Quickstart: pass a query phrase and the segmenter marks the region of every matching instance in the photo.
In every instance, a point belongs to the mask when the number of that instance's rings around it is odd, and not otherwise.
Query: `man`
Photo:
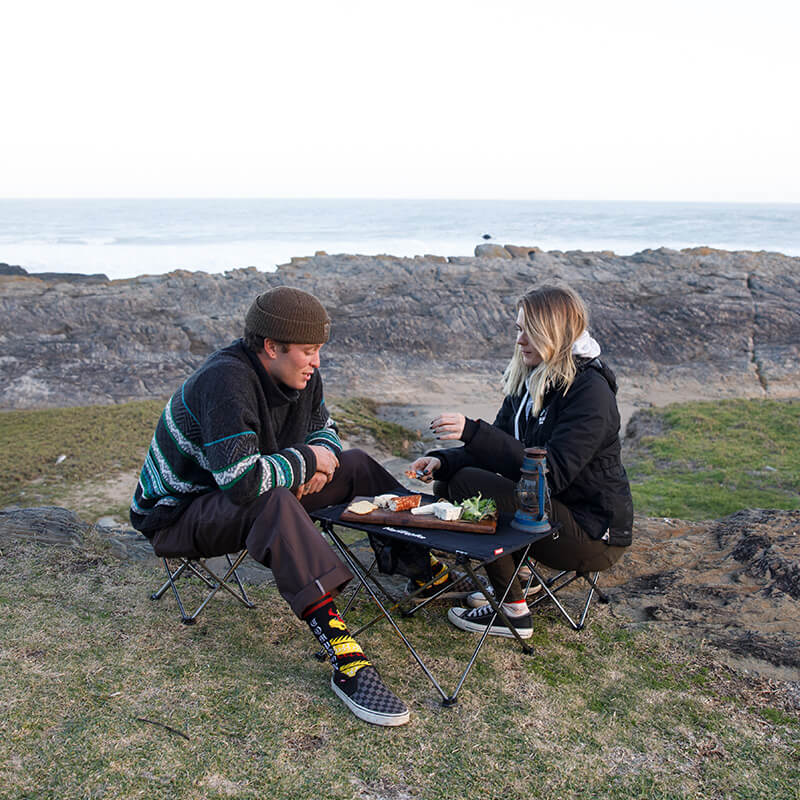
[[[373,495],[403,489],[397,481],[376,462],[359,450],[344,451],[324,402],[319,368],[321,347],[329,339],[330,319],[318,299],[302,290],[281,286],[257,296],[246,315],[244,337],[213,354],[171,397],[158,423],[132,503],[130,515],[133,526],[149,537],[158,556],[211,557],[247,548],[251,556],[272,569],[278,590],[298,617],[305,620],[333,663],[332,690],[358,718],[380,725],[402,725],[410,719],[408,709],[385,685],[347,629],[332,599],[353,577],[316,528],[307,512],[327,505],[346,502],[356,495]]]

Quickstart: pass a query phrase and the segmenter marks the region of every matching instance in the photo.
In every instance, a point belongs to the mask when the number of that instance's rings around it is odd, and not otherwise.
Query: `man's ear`
[[[273,359],[277,357],[277,346],[276,342],[270,339],[264,339],[264,352],[268,358]]]

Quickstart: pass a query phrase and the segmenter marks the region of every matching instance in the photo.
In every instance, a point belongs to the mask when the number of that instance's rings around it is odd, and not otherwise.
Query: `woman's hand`
[[[438,458],[430,456],[426,456],[417,459],[412,463],[406,471],[406,475],[411,478],[412,477],[426,483],[428,483],[433,480],[433,473],[441,467],[441,462]],[[423,473],[419,478],[418,473]]]
[[[437,439],[444,440],[455,440],[460,439],[464,429],[465,423],[465,415],[458,413],[443,413],[431,422],[430,427]]]

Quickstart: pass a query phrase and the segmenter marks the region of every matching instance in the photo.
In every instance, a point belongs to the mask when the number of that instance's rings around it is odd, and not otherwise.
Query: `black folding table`
[[[485,641],[489,628],[499,616],[517,639],[524,653],[529,654],[534,652],[519,635],[500,607],[517,575],[519,566],[500,597],[496,598],[489,592],[484,593],[495,614],[482,635],[452,694],[444,691],[421,657],[398,625],[391,612],[399,608],[404,616],[409,616],[437,598],[437,594],[451,589],[453,585],[442,588],[413,609],[403,610],[403,600],[412,601],[415,596],[433,584],[432,580],[398,602],[394,599],[371,573],[375,566],[375,560],[367,569],[336,532],[334,526],[357,530],[395,540],[409,542],[432,550],[449,554],[455,557],[456,565],[463,567],[474,586],[480,588],[482,584],[475,572],[500,557],[521,551],[518,566],[526,561],[531,544],[548,535],[551,531],[532,533],[518,531],[510,526],[512,514],[500,513],[495,534],[473,533],[417,527],[409,527],[373,524],[357,521],[342,521],[340,517],[347,503],[323,508],[310,513],[311,517],[320,523],[323,530],[359,581],[358,590],[365,588],[382,613],[352,633],[356,635],[385,616],[420,667],[442,697],[442,705],[449,706],[457,703],[457,696]],[[370,581],[374,583],[391,604],[389,608],[380,600]]]

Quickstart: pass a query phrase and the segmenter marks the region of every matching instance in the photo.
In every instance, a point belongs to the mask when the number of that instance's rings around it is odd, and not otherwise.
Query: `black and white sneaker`
[[[465,599],[466,605],[472,608],[477,608],[488,605],[488,601],[485,596],[484,591],[494,596],[494,590],[491,585],[485,588],[483,592],[479,591],[470,593]],[[541,585],[537,582],[533,582],[525,594],[525,599],[528,600],[541,591]]]
[[[511,638],[515,635],[498,616],[490,626],[494,612],[489,604],[476,608],[453,607],[448,612],[448,620],[454,625],[462,630],[481,633],[488,629],[489,635]],[[509,617],[510,622],[521,638],[526,639],[532,637],[532,622],[531,613],[518,617]]]
[[[397,726],[409,723],[409,710],[383,683],[374,666],[365,666],[358,670],[352,678],[335,669],[331,681],[331,686],[335,694],[339,697],[355,716],[367,722],[384,726]]]

